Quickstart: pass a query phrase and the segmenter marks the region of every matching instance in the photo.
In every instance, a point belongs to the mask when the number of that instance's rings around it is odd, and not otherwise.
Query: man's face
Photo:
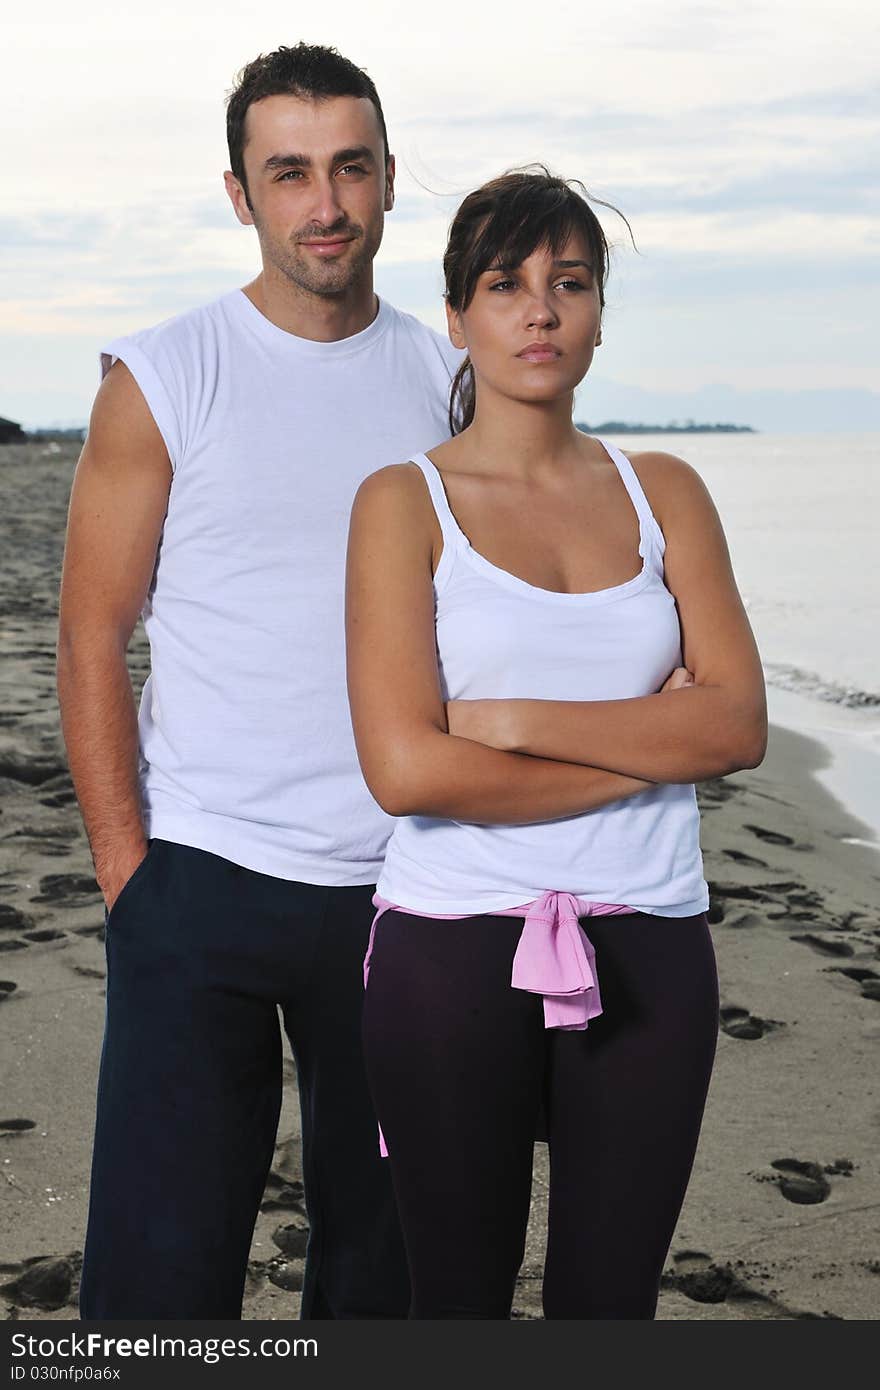
[[[305,292],[324,297],[340,296],[368,276],[383,234],[385,212],[393,207],[393,159],[387,164],[376,110],[367,98],[342,97],[318,100],[278,94],[255,103],[247,109],[243,157],[250,204],[240,183],[229,173],[225,180],[239,220],[256,226],[264,260]]]

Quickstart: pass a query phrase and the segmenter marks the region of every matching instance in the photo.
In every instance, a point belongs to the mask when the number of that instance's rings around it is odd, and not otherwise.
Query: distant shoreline
[[[681,423],[674,421],[662,424],[610,420],[595,424],[576,422],[576,428],[585,434],[596,435],[616,434],[621,435],[737,434],[753,434],[758,432],[753,427],[728,423],[699,423],[691,420]],[[11,443],[50,443],[83,442],[87,427],[52,428],[24,431],[16,426],[17,433],[10,432],[6,439],[0,438],[0,442]]]
[[[671,422],[664,425],[626,422],[620,421],[607,421],[594,425],[576,421],[576,428],[587,434],[705,434],[712,433],[735,434],[757,432],[753,427],[726,423],[698,423],[690,420],[683,424]]]

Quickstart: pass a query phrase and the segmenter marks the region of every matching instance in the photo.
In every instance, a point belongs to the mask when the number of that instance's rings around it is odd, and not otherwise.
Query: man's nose
[[[344,213],[339,200],[338,187],[332,178],[318,180],[316,187],[316,196],[312,211],[312,220],[326,228],[331,228],[344,219]]]

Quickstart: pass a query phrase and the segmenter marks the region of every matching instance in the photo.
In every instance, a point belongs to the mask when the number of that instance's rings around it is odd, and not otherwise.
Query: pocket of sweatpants
[[[111,929],[120,916],[120,910],[124,908],[146,876],[147,870],[155,859],[157,847],[160,842],[154,839],[149,841],[146,854],[126,881],[116,898],[109,912],[105,909],[105,929]]]

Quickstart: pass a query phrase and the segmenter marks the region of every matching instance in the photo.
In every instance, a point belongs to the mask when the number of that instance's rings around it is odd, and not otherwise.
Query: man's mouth
[[[349,236],[339,236],[331,238],[313,238],[303,239],[299,244],[307,247],[318,256],[330,256],[341,253],[355,237]]]

